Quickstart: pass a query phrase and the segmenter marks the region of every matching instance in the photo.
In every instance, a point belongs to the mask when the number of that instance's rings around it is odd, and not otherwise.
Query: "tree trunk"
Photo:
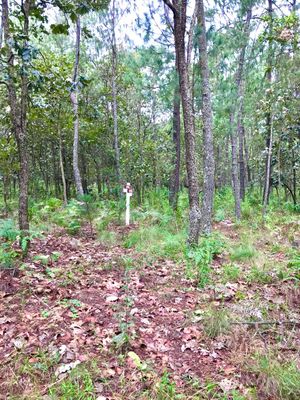
[[[273,122],[271,117],[270,126],[269,139],[269,143],[267,159],[266,175],[264,193],[264,198],[262,214],[264,220],[266,214],[269,196],[270,186],[271,166],[272,155],[273,137]]]
[[[235,215],[238,220],[240,220],[241,216],[241,207],[240,190],[240,186],[238,170],[238,159],[237,150],[238,142],[234,124],[234,113],[235,112],[231,111],[230,116],[230,130],[232,150],[232,180],[233,190],[235,201]]]
[[[78,84],[78,74],[80,55],[80,42],[81,34],[80,17],[77,17],[76,24],[76,50],[74,66],[74,71],[72,89],[70,97],[73,108],[74,118],[74,128],[73,151],[73,170],[76,189],[77,195],[81,197],[84,193],[83,190],[81,177],[79,167],[78,155],[79,147],[79,125],[78,102],[78,95],[79,91]]]
[[[267,156],[265,166],[265,178],[263,196],[263,216],[266,211],[266,207],[269,201],[270,190],[271,186],[271,162],[269,166],[269,157],[271,148],[272,140],[272,111],[270,93],[272,82],[273,60],[273,48],[272,44],[273,24],[273,5],[272,0],[268,0],[268,12],[270,20],[269,25],[269,45],[267,63],[267,72],[266,76],[269,90],[267,94],[268,109],[266,115],[266,142]]]
[[[19,227],[22,232],[22,236],[26,236],[29,229],[28,202],[29,163],[29,158],[27,142],[27,118],[28,96],[28,74],[23,72],[20,83],[21,91],[18,100],[18,94],[15,82],[16,78],[14,70],[14,54],[12,48],[12,40],[9,23],[9,8],[7,0],[2,0],[2,20],[4,35],[4,40],[8,49],[7,60],[8,58],[7,69],[7,73],[9,78],[7,82],[9,106],[10,106],[10,114],[13,130],[16,140],[20,165],[19,180]],[[22,7],[23,17],[23,34],[25,38],[24,43],[24,48],[28,47],[29,22],[30,0],[25,0]],[[22,66],[25,72],[28,66],[24,60]]]
[[[65,175],[63,159],[62,139],[61,131],[59,131],[59,156],[60,166],[61,176],[63,187],[63,197],[64,205],[67,205],[68,200],[67,197],[67,189]]]
[[[4,210],[4,214],[7,218],[9,210],[8,205],[8,201],[9,193],[8,188],[9,182],[9,178],[7,174],[4,174],[3,177],[3,194]]]
[[[248,43],[250,31],[250,23],[252,16],[252,10],[250,7],[247,11],[246,21],[244,27],[243,36],[244,43],[242,46],[239,58],[238,68],[236,77],[238,109],[237,114],[238,121],[237,124],[237,134],[239,141],[239,166],[240,188],[240,196],[242,200],[244,200],[245,194],[245,170],[244,147],[244,97],[245,85],[244,72],[245,56],[246,48]]]
[[[169,202],[173,209],[177,208],[179,188],[180,184],[180,170],[181,148],[181,139],[180,135],[181,127],[180,104],[181,104],[180,99],[179,80],[174,90],[173,113],[173,142],[175,150],[175,153],[173,165],[173,170],[171,174],[170,181],[170,185]]]
[[[118,135],[118,115],[117,92],[116,76],[117,60],[117,48],[116,44],[115,25],[115,0],[113,0],[112,3],[112,86],[113,114],[114,136],[114,140],[115,162],[116,174],[117,184],[120,184],[121,179],[120,160],[119,138]]]
[[[292,157],[293,175],[293,191],[294,195],[293,197],[294,205],[297,205],[297,162],[295,158],[295,154],[293,149],[292,151]]]
[[[189,85],[188,70],[188,66],[186,60],[186,47],[185,43],[186,25],[186,20],[187,0],[173,0],[173,3],[169,0],[164,0],[165,4],[172,10],[174,17],[174,31],[175,47],[178,57],[178,67],[180,86],[181,99],[183,111],[185,142],[186,164],[188,183],[189,205],[189,236],[188,240],[189,244],[193,245],[197,244],[199,239],[200,221],[199,192],[199,185],[198,181],[197,168],[195,144],[195,135],[193,119],[193,104]]]
[[[249,161],[249,152],[248,148],[247,139],[244,130],[244,141],[245,159],[246,163],[247,177],[247,182],[248,186],[250,184],[252,179],[251,174],[250,166]]]
[[[212,227],[212,220],[213,204],[215,183],[214,182],[215,165],[213,139],[212,122],[211,92],[209,78],[209,72],[207,50],[206,30],[204,4],[202,0],[198,0],[198,21],[200,29],[199,43],[200,57],[200,70],[202,89],[202,109],[203,131],[203,158],[204,174],[203,197],[201,213],[201,231],[205,234],[210,234]]]

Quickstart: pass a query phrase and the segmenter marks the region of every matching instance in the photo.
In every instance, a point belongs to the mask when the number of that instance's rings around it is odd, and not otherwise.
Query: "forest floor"
[[[0,287],[0,399],[97,399],[101,400],[134,399],[300,399],[300,304],[299,265],[293,261],[293,251],[288,236],[299,228],[296,222],[281,225],[272,231],[266,229],[250,230],[226,220],[215,224],[214,228],[224,239],[228,246],[213,260],[210,271],[210,282],[201,288],[187,276],[185,263],[159,257],[150,259],[133,247],[125,249],[123,240],[139,226],[126,227],[110,226],[117,240],[111,244],[102,244],[86,227],[74,238],[59,227],[32,242],[29,254],[19,271],[1,271]],[[242,247],[246,236],[252,247]]]

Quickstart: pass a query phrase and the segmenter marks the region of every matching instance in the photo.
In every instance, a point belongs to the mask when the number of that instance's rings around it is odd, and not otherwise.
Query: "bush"
[[[215,255],[220,254],[224,248],[225,244],[218,235],[212,235],[202,239],[199,245],[196,247],[189,248],[186,254],[187,264],[187,271],[188,277],[193,279],[197,279],[198,282],[198,286],[203,287],[209,282],[210,278],[211,264]]]

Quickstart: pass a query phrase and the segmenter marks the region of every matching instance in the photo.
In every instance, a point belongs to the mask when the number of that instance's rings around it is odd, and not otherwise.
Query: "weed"
[[[106,230],[102,230],[98,235],[98,239],[102,244],[107,245],[113,245],[115,242],[116,244],[116,236],[115,232],[108,231]]]
[[[49,394],[51,398],[55,399],[66,400],[74,399],[75,400],[95,400],[95,393],[93,381],[91,374],[86,368],[79,366],[72,370],[68,378],[63,381],[59,386],[55,386],[49,390]]]
[[[19,255],[10,245],[9,243],[2,243],[0,246],[0,268],[13,268],[16,260]]]
[[[225,210],[223,209],[218,209],[215,214],[214,220],[217,222],[219,222],[224,221],[226,217],[225,212]]]
[[[253,258],[257,254],[255,249],[252,246],[248,245],[241,245],[237,247],[236,247],[233,249],[231,254],[230,257],[232,261],[240,261],[247,260]]]
[[[199,287],[204,287],[210,280],[211,264],[215,255],[220,254],[224,247],[224,242],[217,236],[209,236],[204,238],[203,238],[199,246],[195,247],[189,249],[186,254],[187,262],[187,274],[189,278],[196,279]]]
[[[266,355],[258,355],[255,359],[255,365],[250,369],[258,375],[258,382],[259,380],[258,390],[261,396],[270,396],[275,399],[286,400],[286,399],[293,400],[298,400],[300,397],[300,373],[299,369],[294,361],[289,361],[281,362],[271,354]]]
[[[71,314],[71,318],[76,319],[79,317],[78,312],[78,308],[81,308],[82,304],[79,300],[75,299],[63,299],[63,300],[59,302],[65,307],[70,309]]]
[[[206,313],[204,313],[203,323],[203,327],[205,332],[207,336],[211,338],[215,338],[229,329],[229,317],[227,312],[225,309],[209,308]]]
[[[176,387],[175,383],[171,381],[168,374],[164,373],[157,385],[157,400],[171,400],[178,399],[178,397],[176,394]]]
[[[19,235],[19,230],[15,228],[14,222],[11,220],[2,220],[4,221],[0,221],[0,237],[7,241],[8,241],[12,242],[16,240]]]
[[[224,283],[237,281],[240,277],[240,272],[241,274],[240,268],[236,265],[232,264],[228,264],[223,266],[223,279]]]
[[[264,269],[265,268],[260,268],[256,265],[254,265],[251,269],[248,275],[246,276],[246,280],[249,282],[264,283],[268,283],[272,282],[273,278],[269,271]]]
[[[143,252],[160,257],[168,257],[173,259],[177,259],[181,256],[185,246],[186,237],[184,232],[175,233],[170,230],[163,228],[159,226],[155,225],[156,226],[142,227],[138,230],[131,232],[125,240],[124,245],[127,248],[135,247],[139,252]]]

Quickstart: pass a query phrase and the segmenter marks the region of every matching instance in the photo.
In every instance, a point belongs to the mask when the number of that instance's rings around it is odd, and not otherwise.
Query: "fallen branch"
[[[283,325],[295,325],[300,326],[300,321],[294,321],[288,320],[286,321],[245,321],[233,322],[235,321],[229,322],[233,325],[278,325],[276,326]]]

